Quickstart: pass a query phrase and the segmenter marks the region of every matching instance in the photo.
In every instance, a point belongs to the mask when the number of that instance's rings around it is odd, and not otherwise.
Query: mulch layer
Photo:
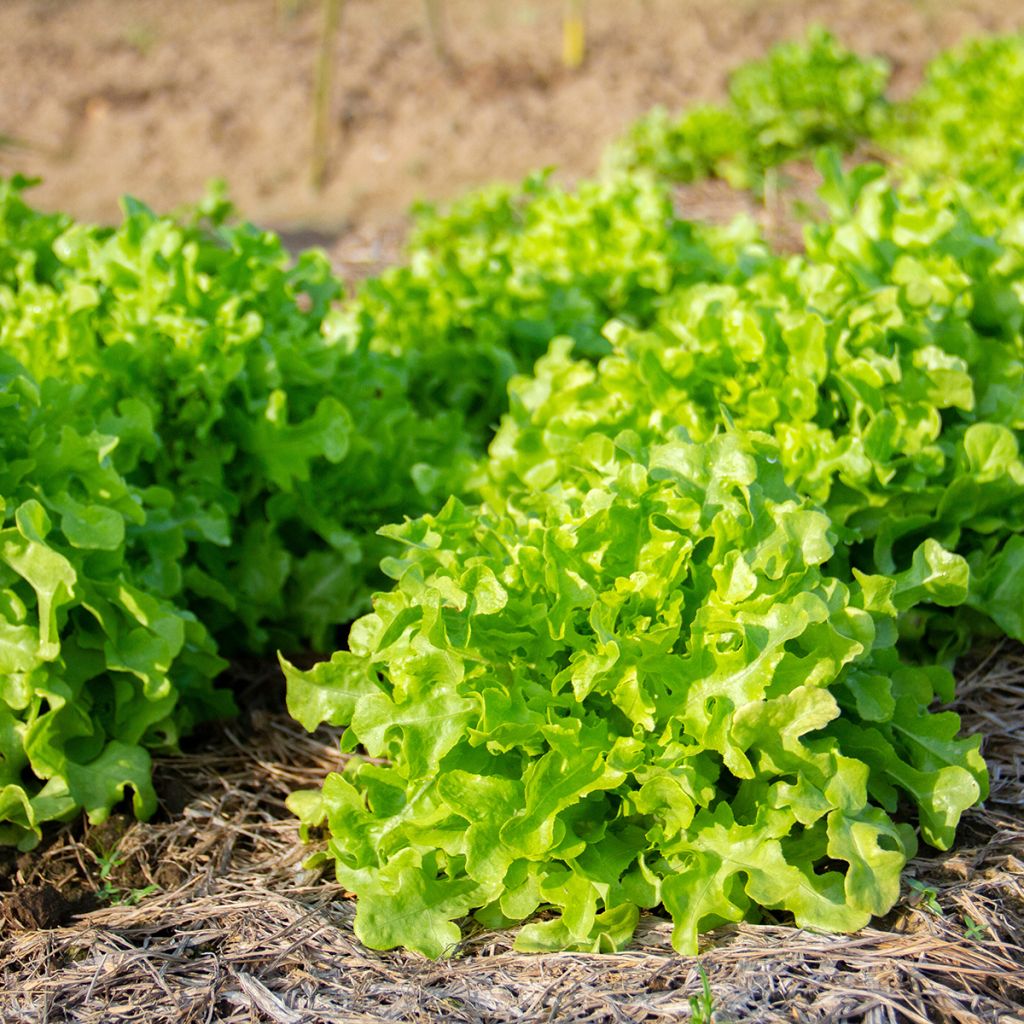
[[[335,731],[306,734],[271,702],[206,738],[202,748],[156,763],[163,819],[144,824],[116,815],[101,827],[66,826],[41,850],[7,864],[0,944],[0,1021],[7,1022],[275,1022],[286,1023],[448,1020],[452,1024],[714,1021],[718,1023],[819,1021],[1019,1024],[1024,1021],[1024,648],[1005,642],[964,668],[957,703],[966,730],[983,732],[993,791],[985,806],[966,813],[954,850],[922,857],[909,864],[903,899],[889,916],[854,936],[817,934],[779,922],[725,927],[705,936],[700,957],[682,957],[670,950],[670,922],[647,915],[630,950],[616,955],[522,955],[511,952],[512,933],[478,931],[444,961],[364,949],[353,936],[354,903],[339,886],[302,867],[311,848],[302,844],[283,800],[292,789],[313,787],[342,763]],[[711,992],[712,1016],[691,1001],[702,994],[705,977]]]

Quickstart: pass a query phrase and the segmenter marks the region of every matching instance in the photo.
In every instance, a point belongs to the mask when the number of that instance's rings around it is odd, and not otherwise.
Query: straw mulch
[[[65,828],[47,848],[9,865],[15,888],[3,896],[3,936],[0,942],[0,1020],[7,1022],[305,1022],[435,1021],[466,1022],[664,1022],[690,1018],[706,973],[716,1022],[861,1021],[870,1024],[889,1022],[1024,1023],[1024,649],[1004,643],[964,672],[959,703],[967,728],[984,732],[993,782],[991,800],[965,817],[956,849],[912,862],[903,901],[887,919],[854,936],[816,935],[778,923],[725,928],[709,935],[699,959],[672,954],[667,921],[648,916],[631,950],[618,955],[517,955],[507,933],[475,934],[447,961],[433,963],[412,955],[366,951],[352,937],[353,904],[340,888],[303,870],[305,854],[283,802],[289,790],[313,786],[340,762],[334,734],[306,735],[280,711],[259,709],[227,728],[201,751],[163,760],[157,770],[165,807],[162,821],[143,825],[118,818],[96,829]]]

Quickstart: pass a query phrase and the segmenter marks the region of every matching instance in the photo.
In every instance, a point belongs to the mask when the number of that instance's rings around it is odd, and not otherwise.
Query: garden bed
[[[146,1020],[152,1022],[345,1021],[559,1022],[674,1021],[689,1013],[707,975],[717,1022],[896,1021],[1013,1024],[1024,1019],[1024,661],[1024,650],[1007,642],[964,668],[957,705],[967,731],[982,731],[993,784],[990,800],[965,814],[954,850],[919,858],[908,867],[904,897],[889,916],[856,935],[821,935],[778,924],[724,927],[704,937],[698,960],[671,953],[671,922],[648,915],[628,951],[607,956],[512,954],[512,933],[478,932],[440,963],[409,954],[367,951],[352,935],[353,903],[341,888],[303,870],[306,854],[283,802],[292,789],[313,786],[340,764],[335,734],[325,729],[309,737],[273,700],[211,736],[201,749],[157,762],[156,781],[163,805],[161,820],[84,830],[68,825],[45,851],[21,859],[3,904],[6,935],[0,947],[0,1018],[6,1022]],[[51,885],[63,898],[65,916],[88,891],[109,890],[101,905],[46,929],[20,923],[23,891]],[[132,890],[158,888],[133,903]],[[101,863],[118,862],[101,879]]]

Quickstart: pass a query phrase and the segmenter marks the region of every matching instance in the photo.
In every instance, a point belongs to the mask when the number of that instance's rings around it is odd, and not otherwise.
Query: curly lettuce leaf
[[[770,438],[731,431],[697,444],[678,436],[646,447],[630,432],[580,445],[547,489],[508,488],[476,507],[451,499],[440,513],[387,529],[406,549],[385,567],[396,583],[353,628],[349,651],[304,673],[286,665],[291,707],[309,729],[323,720],[347,726],[342,745],[357,754],[316,793],[295,794],[289,804],[307,826],[326,823],[338,879],[357,896],[357,935],[371,948],[404,947],[438,957],[460,941],[459,920],[474,912],[491,924],[528,921],[517,939],[518,949],[615,949],[628,941],[641,907],[662,905],[673,918],[675,948],[693,953],[699,932],[722,922],[756,918],[759,908],[790,912],[803,927],[857,929],[896,902],[902,866],[916,848],[915,828],[894,818],[897,787],[917,806],[923,839],[945,846],[962,811],[980,798],[986,778],[975,740],[958,740],[956,716],[929,711],[942,677],[902,664],[894,648],[900,607],[922,599],[965,600],[967,563],[930,541],[920,546],[905,577],[882,587],[871,577],[845,582],[827,573],[837,540],[826,515],[788,488]]]

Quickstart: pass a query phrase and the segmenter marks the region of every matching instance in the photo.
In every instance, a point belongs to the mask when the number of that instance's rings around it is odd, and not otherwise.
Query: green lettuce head
[[[790,912],[800,926],[851,931],[894,905],[901,869],[915,849],[917,831],[932,845],[948,847],[960,814],[986,792],[977,739],[957,740],[958,717],[927,710],[937,694],[948,698],[953,680],[944,670],[903,666],[894,650],[898,611],[924,599],[955,603],[966,596],[967,565],[932,542],[923,544],[906,574],[841,581],[826,572],[835,543],[826,514],[786,486],[775,446],[765,435],[729,431],[698,445],[679,433],[648,447],[627,430],[613,439],[595,433],[579,442],[571,471],[550,486],[470,508],[452,499],[441,512],[386,531],[405,544],[405,554],[383,565],[396,584],[352,630],[351,649],[305,673],[286,665],[290,711],[309,729],[324,721],[347,726],[342,746],[358,753],[317,792],[297,793],[290,803],[307,828],[327,825],[337,878],[358,897],[356,932],[372,948],[403,946],[436,958],[460,940],[459,920],[472,913],[488,927],[527,921],[516,941],[519,949],[618,949],[632,936],[640,909],[662,906],[673,917],[676,949],[695,953],[698,933],[724,922],[756,918],[761,908]],[[901,796],[917,809],[919,828],[895,818]]]

